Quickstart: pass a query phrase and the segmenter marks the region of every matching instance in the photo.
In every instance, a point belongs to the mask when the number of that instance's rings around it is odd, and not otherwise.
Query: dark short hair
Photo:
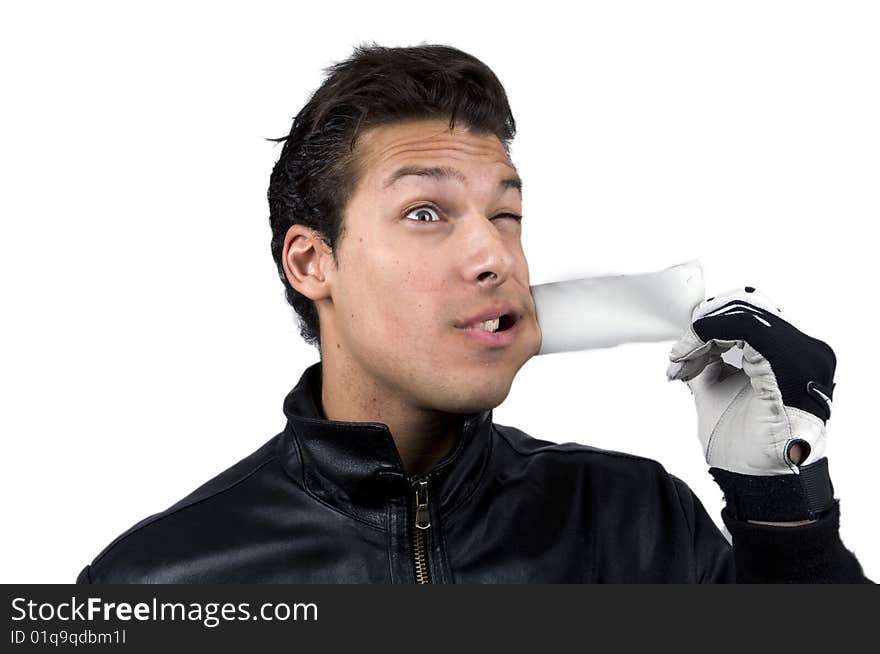
[[[354,150],[359,133],[366,128],[411,119],[448,118],[451,130],[459,119],[465,127],[479,134],[496,134],[509,156],[509,144],[515,134],[515,123],[504,88],[491,69],[475,57],[450,46],[425,44],[411,47],[384,47],[374,44],[356,46],[350,57],[325,69],[327,77],[296,116],[288,136],[273,141],[284,141],[284,146],[271,174],[268,196],[272,233],[271,248],[288,301],[299,317],[301,336],[320,351],[320,333],[318,315],[313,301],[294,290],[285,276],[282,261],[284,239],[290,226],[301,224],[313,229],[330,249],[337,264],[336,246],[344,234],[342,214],[356,183],[358,170]]]

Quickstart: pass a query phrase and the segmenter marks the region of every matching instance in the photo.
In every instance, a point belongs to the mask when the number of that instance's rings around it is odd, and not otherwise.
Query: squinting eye
[[[406,217],[413,215],[417,216],[416,221],[419,222],[436,222],[440,219],[435,210],[429,206],[419,206],[409,211],[406,215]],[[429,218],[433,214],[436,218],[436,220]]]

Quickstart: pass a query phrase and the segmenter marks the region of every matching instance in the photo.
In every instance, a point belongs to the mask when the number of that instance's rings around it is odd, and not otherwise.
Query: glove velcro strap
[[[709,471],[724,493],[728,512],[737,520],[786,521],[811,520],[817,519],[833,507],[833,486],[829,477],[827,457],[823,458],[814,463],[799,468],[800,474],[790,474],[766,476],[741,474],[713,467]]]

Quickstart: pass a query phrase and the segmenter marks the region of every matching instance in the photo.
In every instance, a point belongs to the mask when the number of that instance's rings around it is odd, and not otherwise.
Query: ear
[[[306,226],[297,224],[290,227],[286,234],[282,252],[282,263],[287,280],[296,291],[314,301],[330,297],[330,289],[326,272],[333,266],[332,252],[317,232]]]

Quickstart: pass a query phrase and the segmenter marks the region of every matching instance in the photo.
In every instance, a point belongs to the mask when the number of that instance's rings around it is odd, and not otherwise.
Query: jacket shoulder
[[[517,428],[494,423],[494,426],[500,435],[502,441],[514,452],[523,457],[546,457],[582,463],[585,459],[593,466],[639,466],[658,469],[668,475],[661,463],[651,458],[620,451],[600,448],[574,442],[556,442],[537,438]]]
[[[603,542],[611,543],[616,535],[619,548],[611,547],[605,565],[612,569],[629,546],[640,541],[640,534],[648,534],[657,542],[675,543],[679,549],[669,554],[670,560],[682,555],[685,565],[681,580],[705,582],[728,582],[734,579],[732,551],[730,545],[686,482],[669,472],[656,460],[623,452],[568,442],[558,443],[535,438],[516,428],[496,425],[502,444],[499,449],[508,451],[508,460],[518,460],[517,467],[529,466],[528,474],[539,483],[545,493],[556,492],[570,496],[576,489],[597,498],[591,518],[603,531]],[[646,570],[660,569],[652,564]],[[636,553],[646,552],[637,546]]]
[[[167,536],[165,528],[170,519],[179,517],[193,507],[210,508],[211,504],[225,500],[249,479],[275,460],[278,441],[282,434],[278,434],[253,452],[200,486],[177,502],[160,512],[150,515],[136,523],[112,541],[79,573],[76,583],[126,583],[149,582],[149,579],[137,578],[127,568],[126,563],[137,558],[137,553],[150,551]]]
[[[527,469],[533,478],[554,479],[568,479],[570,484],[576,479],[585,487],[600,489],[606,493],[613,489],[627,489],[628,493],[672,497],[684,490],[678,486],[681,482],[672,476],[659,461],[643,456],[571,442],[554,442],[534,437],[517,428],[495,424],[502,443],[499,448],[502,464]]]

